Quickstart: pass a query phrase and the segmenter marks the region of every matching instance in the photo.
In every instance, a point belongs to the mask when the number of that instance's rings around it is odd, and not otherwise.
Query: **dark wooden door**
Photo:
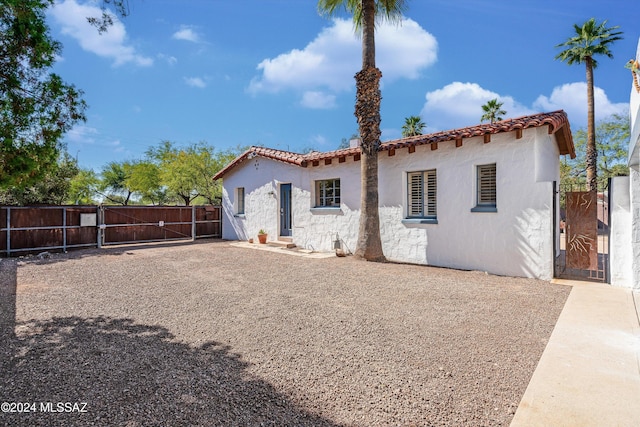
[[[280,236],[292,236],[292,214],[291,203],[292,199],[291,194],[291,184],[280,184]]]

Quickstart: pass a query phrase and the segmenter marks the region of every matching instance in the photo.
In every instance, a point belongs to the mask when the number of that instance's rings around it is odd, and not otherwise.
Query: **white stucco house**
[[[631,81],[630,106],[630,135],[628,159],[629,177],[614,177],[611,183],[611,229],[610,233],[611,281],[612,285],[640,290],[640,91]],[[635,59],[640,62],[640,39],[639,41]]]
[[[630,100],[630,117],[631,121],[630,125],[631,135],[629,150],[628,164],[630,169],[629,184],[629,201],[631,226],[630,241],[631,246],[629,252],[631,259],[629,262],[631,267],[631,272],[629,280],[626,284],[635,289],[640,290],[640,92],[632,85]],[[640,39],[639,41],[635,59],[640,62]]]
[[[530,277],[548,280],[553,277],[554,257],[559,245],[557,197],[554,185],[559,181],[560,155],[576,156],[567,115],[560,110],[430,134],[389,141],[381,144],[379,152],[379,193],[381,232],[384,254],[389,260],[488,272],[503,275]],[[356,146],[341,150],[301,154],[261,147],[251,147],[220,171],[213,179],[223,179],[223,238],[233,240],[254,239],[261,228],[267,231],[271,240],[288,240],[300,247],[321,251],[333,251],[337,240],[345,251],[354,251],[358,232],[360,201],[360,149]]]

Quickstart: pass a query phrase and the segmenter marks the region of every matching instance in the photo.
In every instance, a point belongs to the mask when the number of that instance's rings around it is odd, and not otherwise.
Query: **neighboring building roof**
[[[522,130],[529,128],[548,126],[548,134],[555,134],[561,155],[569,155],[575,159],[575,150],[568,118],[564,111],[560,110],[548,113],[543,113],[484,124],[434,133],[398,139],[385,142],[380,145],[379,151],[390,151],[403,148],[415,149],[415,146],[431,144],[433,149],[437,149],[437,144],[442,142],[455,141],[456,146],[462,146],[463,139],[481,136],[485,137],[485,142],[489,142],[492,134],[504,133],[513,131],[517,132],[516,138],[520,139]],[[322,161],[328,164],[336,157],[342,162],[345,157],[354,156],[357,161],[360,157],[360,147],[342,149],[326,152],[313,152],[302,154],[262,147],[252,146],[217,173],[213,178],[215,180],[219,179],[236,166],[246,160],[258,156],[304,167],[309,165],[316,166]]]

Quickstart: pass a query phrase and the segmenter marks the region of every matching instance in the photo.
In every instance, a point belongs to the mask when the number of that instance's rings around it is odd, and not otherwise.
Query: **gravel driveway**
[[[221,241],[203,241],[192,244],[77,251],[44,259],[0,260],[0,402],[30,403],[30,413],[0,413],[0,425],[237,426],[462,426],[508,426],[569,293],[569,288],[538,281],[411,265],[366,263],[347,258],[314,259],[240,248]]]

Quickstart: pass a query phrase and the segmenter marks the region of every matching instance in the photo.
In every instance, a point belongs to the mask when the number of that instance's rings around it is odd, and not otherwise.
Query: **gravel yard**
[[[412,265],[367,263],[348,258],[313,259],[231,246],[227,241],[200,241],[194,244],[85,250],[53,255],[48,259],[0,259],[0,402],[34,403],[29,413],[0,413],[0,425],[23,426],[90,425],[149,426],[508,426],[540,357],[569,292],[570,288],[539,281]]]

